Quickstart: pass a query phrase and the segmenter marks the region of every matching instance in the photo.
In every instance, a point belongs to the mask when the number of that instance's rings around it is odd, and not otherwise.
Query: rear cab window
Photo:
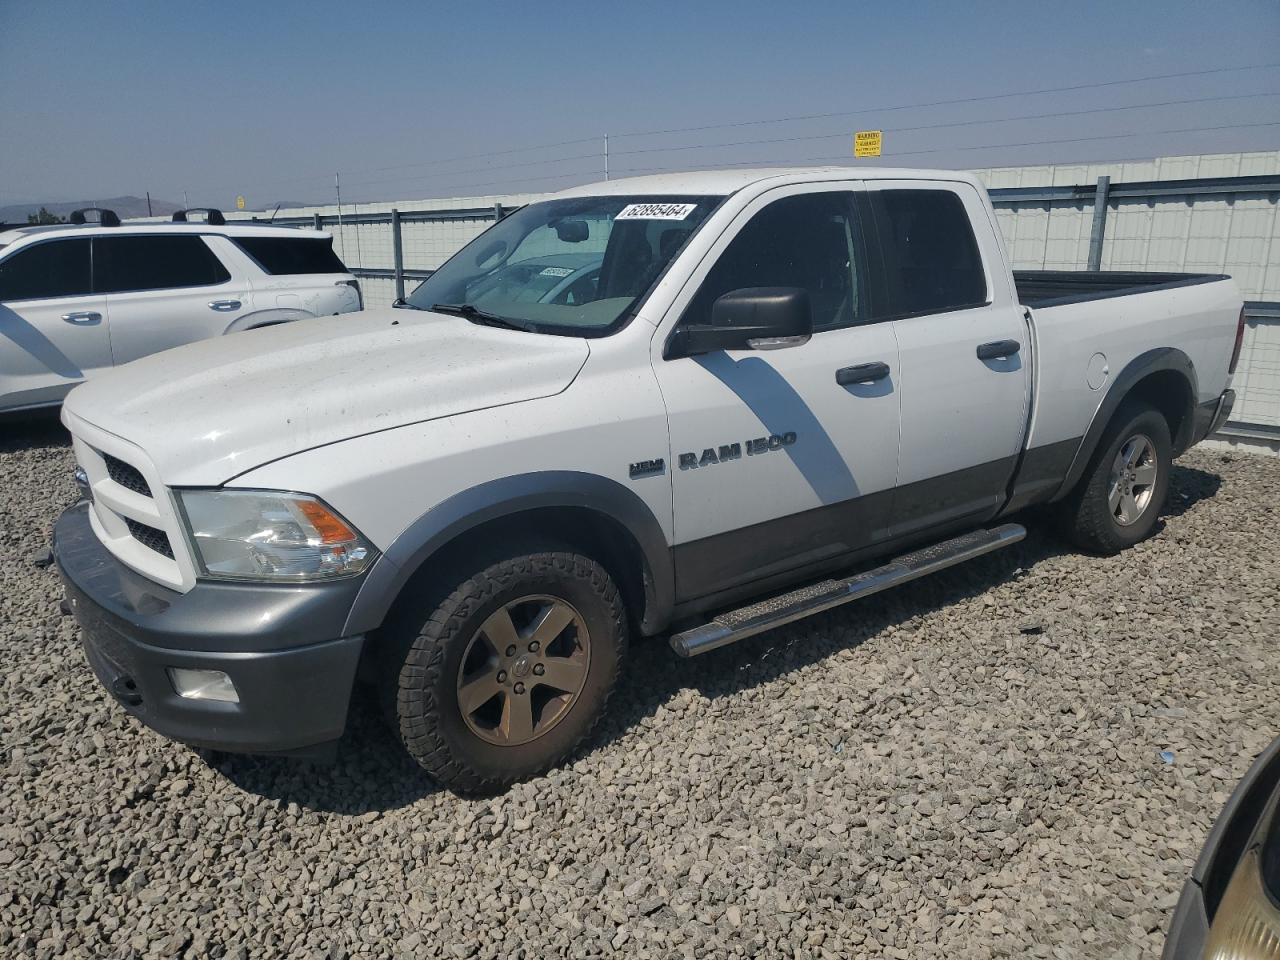
[[[872,272],[876,319],[891,319],[984,306],[989,302],[985,271],[970,219],[960,195],[945,188],[923,187],[916,189],[869,190],[866,195],[875,221],[880,269]]]
[[[332,248],[332,239],[325,237],[264,237],[241,236],[228,238],[263,269],[269,275],[342,274],[350,273]]]

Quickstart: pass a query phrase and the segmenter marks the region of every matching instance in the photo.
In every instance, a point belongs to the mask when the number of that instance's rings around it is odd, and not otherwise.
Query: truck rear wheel
[[[1116,413],[1078,485],[1063,503],[1061,517],[1064,535],[1080,548],[1102,554],[1116,554],[1150,535],[1166,500],[1172,464],[1172,445],[1168,423],[1160,412],[1144,404],[1125,404]]]
[[[388,667],[387,705],[406,751],[440,784],[465,793],[489,793],[562,762],[592,732],[615,685],[627,644],[627,622],[617,587],[603,566],[584,555],[549,549],[487,564],[464,580],[423,620],[402,625],[400,653]]]

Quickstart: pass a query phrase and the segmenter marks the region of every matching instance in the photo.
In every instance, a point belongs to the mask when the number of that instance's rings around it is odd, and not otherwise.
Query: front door
[[[899,434],[898,353],[893,323],[869,323],[864,243],[849,183],[784,187],[756,199],[717,243],[674,305],[684,323],[706,323],[715,298],[743,287],[803,287],[810,293],[816,332],[806,344],[773,350],[734,350],[653,362],[669,413],[678,601],[704,597],[758,580],[836,558],[888,536],[890,498],[896,481]]]
[[[70,389],[94,373],[112,365],[105,298],[92,293],[89,237],[44,240],[17,250],[0,263],[0,409],[16,409],[60,402]]]

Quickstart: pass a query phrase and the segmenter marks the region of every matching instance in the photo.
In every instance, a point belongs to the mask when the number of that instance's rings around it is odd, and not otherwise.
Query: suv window
[[[859,304],[861,257],[856,254],[856,231],[850,193],[824,192],[787,197],[773,202],[754,215],[723,252],[706,277],[682,318],[684,324],[708,324],[712,303],[727,292],[745,287],[800,287],[808,290],[812,306],[815,332],[852,326],[864,316]]]
[[[0,264],[0,301],[6,301],[87,295],[91,293],[90,262],[90,241],[87,237],[42,242],[15,252]]]
[[[270,275],[333,274],[344,274],[348,272],[347,268],[333,251],[331,238],[281,237],[231,237],[232,241]]]
[[[199,236],[166,235],[98,236],[94,240],[93,275],[95,292],[110,293],[214,285],[230,280],[230,274],[212,251]]]
[[[987,301],[985,274],[970,220],[960,197],[947,189],[906,189],[868,192],[874,214],[884,268],[883,291],[877,291],[877,314],[883,317],[907,316],[984,305]]]

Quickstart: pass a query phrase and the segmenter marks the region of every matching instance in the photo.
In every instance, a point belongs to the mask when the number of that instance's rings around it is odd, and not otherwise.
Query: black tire
[[[1065,537],[1081,549],[1104,555],[1115,554],[1148,537],[1154,529],[1167,498],[1172,462],[1172,445],[1168,423],[1160,412],[1148,405],[1134,402],[1123,404],[1113,417],[1085,471],[1076,486],[1064,501],[1059,514],[1060,526]],[[1143,438],[1149,441],[1152,455],[1149,460],[1155,467],[1154,482],[1145,486],[1130,482],[1132,491],[1150,491],[1145,500],[1141,493],[1124,500],[1126,478],[1132,475],[1128,468],[1121,468],[1119,490],[1123,503],[1113,507],[1114,480],[1121,450],[1135,451]],[[1125,503],[1132,503],[1127,513],[1137,512],[1124,523]]]
[[[476,560],[476,569],[425,617],[408,615],[392,630],[400,635],[383,676],[384,705],[406,751],[437,782],[459,793],[490,794],[561,763],[593,732],[615,687],[628,641],[627,621],[619,591],[604,567],[588,557],[563,549],[535,549],[498,561]],[[555,642],[568,642],[577,655],[582,652],[581,630],[585,628],[588,654],[579,691],[562,706],[564,695],[540,686],[531,674],[522,674],[531,684],[515,703],[532,703],[534,696],[553,696],[557,715],[547,730],[528,742],[496,743],[482,737],[500,737],[501,729],[480,728],[476,714],[463,714],[458,692],[463,683],[464,655],[470,663],[476,656],[475,643],[492,644],[479,630],[510,605],[509,624],[527,604],[535,608],[541,600],[556,601],[578,614]],[[505,717],[508,698],[513,698],[517,663],[506,661],[508,681],[486,708]],[[539,714],[545,717],[552,700],[543,699]],[[518,639],[524,647],[532,633]]]

